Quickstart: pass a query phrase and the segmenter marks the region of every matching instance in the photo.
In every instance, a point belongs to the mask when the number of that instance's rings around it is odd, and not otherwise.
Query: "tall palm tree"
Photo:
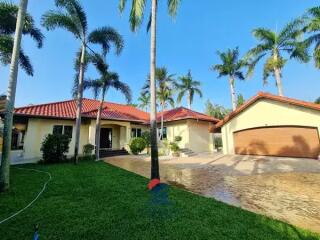
[[[99,95],[101,96],[100,103],[98,109],[97,117],[96,122],[96,134],[95,138],[96,152],[96,158],[97,162],[100,158],[99,156],[100,150],[100,140],[101,118],[101,114],[107,91],[111,88],[113,88],[121,92],[126,98],[128,102],[131,102],[132,96],[131,91],[129,86],[119,80],[119,75],[116,73],[108,71],[108,66],[104,60],[104,56],[95,55],[92,59],[92,62],[100,75],[98,79],[90,80],[84,80],[84,89],[92,89],[94,94],[94,98],[97,99]]]
[[[18,11],[19,7],[11,3],[5,2],[0,2],[0,62],[4,65],[10,65],[12,53],[14,42],[13,36],[15,32]],[[37,43],[37,47],[40,48],[42,47],[44,37],[40,30],[36,26],[33,18],[30,14],[26,13],[22,33],[24,35],[29,35]],[[33,76],[33,68],[29,58],[20,47],[19,60],[19,65],[28,75]]]
[[[320,7],[313,7],[307,11],[305,20],[306,24],[304,31],[310,34],[312,34],[306,39],[305,43],[306,42],[309,48],[310,45],[314,45],[313,53],[313,57],[315,64],[316,68],[320,68]]]
[[[164,126],[164,111],[165,111],[168,104],[173,108],[174,107],[173,90],[170,86],[166,85],[160,87],[157,92],[157,98],[161,106],[161,124],[159,137],[161,140],[163,136]]]
[[[156,85],[155,81],[156,63],[156,44],[157,14],[157,10],[158,0],[151,0],[151,15],[149,19],[148,28],[150,27],[151,32],[150,45],[150,93],[151,98],[150,105],[150,122],[151,132],[150,130],[151,138],[151,179],[160,179],[159,169],[158,154],[157,138],[156,105]],[[129,23],[132,31],[137,31],[139,27],[142,23],[145,9],[146,5],[146,0],[132,0]],[[177,10],[181,0],[167,0],[168,6],[168,11],[171,16],[176,16]],[[119,0],[119,7],[120,13],[124,11],[127,0]]]
[[[218,76],[219,78],[223,76],[225,76],[229,78],[230,89],[232,106],[233,110],[235,110],[237,106],[236,98],[235,85],[235,80],[237,79],[244,80],[246,77],[244,73],[243,72],[243,68],[248,67],[249,65],[247,61],[239,58],[239,50],[240,49],[237,48],[233,49],[229,49],[225,52],[222,52],[218,51],[217,53],[220,58],[222,62],[221,64],[217,64],[212,66],[211,68],[213,71],[217,71],[219,75]]]
[[[162,110],[161,113],[161,128],[159,136],[161,140],[163,133],[163,115],[164,111],[169,103],[173,108],[174,106],[173,93],[173,87],[175,84],[174,74],[169,74],[167,69],[166,67],[162,67],[160,68],[156,68],[156,72],[155,77],[156,81],[157,95],[156,101],[157,99],[158,105],[156,102],[156,106],[160,105]],[[144,94],[150,94],[150,77],[149,75],[147,81],[143,87],[142,92]]]
[[[13,120],[13,115],[15,100],[16,86],[17,84],[18,68],[20,49],[23,28],[25,20],[27,6],[28,4],[28,0],[21,0],[20,3],[17,17],[13,48],[10,67],[9,86],[8,84],[7,100],[5,110],[6,114],[5,115],[3,135],[4,140],[3,144],[0,177],[0,192],[5,191],[9,189],[10,183],[10,157],[11,143],[11,139]]]
[[[301,29],[303,22],[300,18],[287,24],[279,33],[265,28],[258,28],[253,30],[253,34],[255,38],[259,41],[259,44],[248,52],[248,57],[252,58],[253,56],[255,62],[254,66],[258,61],[266,56],[266,60],[264,65],[263,74],[263,80],[265,85],[267,83],[267,79],[272,73],[274,76],[276,81],[276,85],[278,89],[278,95],[283,96],[282,75],[282,70],[288,60],[282,55],[287,54],[290,59],[292,58],[300,61],[305,62],[309,61],[309,57],[307,51],[307,44],[301,39],[303,32]]]
[[[146,112],[148,111],[148,107],[150,104],[150,94],[146,93],[143,94],[142,92],[139,98],[138,97],[139,104],[138,106]]]
[[[178,92],[177,102],[180,104],[182,100],[182,99],[185,95],[187,96],[188,104],[188,108],[191,109],[191,106],[193,102],[194,94],[198,94],[202,99],[202,93],[200,87],[201,83],[198,81],[193,80],[190,69],[186,75],[179,78],[180,82],[175,84],[175,86],[179,93]]]
[[[107,39],[106,35],[108,35],[109,28],[105,27],[97,29],[88,35],[88,26],[86,14],[84,10],[78,0],[55,0],[55,4],[60,10],[53,10],[49,11],[42,16],[42,25],[48,29],[46,30],[52,30],[59,27],[65,29],[74,35],[76,39],[79,39],[81,43],[81,49],[79,69],[78,76],[77,99],[76,128],[75,140],[74,159],[75,163],[79,162],[78,161],[78,157],[80,138],[81,116],[82,107],[83,87],[86,53],[88,47],[88,43],[99,43],[103,48],[105,52],[108,52],[110,45],[106,43],[113,42],[117,47],[118,51],[116,52],[121,52],[122,46],[122,42],[117,42],[112,39]]]

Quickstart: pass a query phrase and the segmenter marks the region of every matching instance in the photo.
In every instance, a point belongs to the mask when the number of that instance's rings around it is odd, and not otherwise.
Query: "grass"
[[[71,164],[49,165],[24,165],[23,168],[34,168],[50,172],[53,178],[46,191],[33,206],[23,213],[0,226],[0,239],[32,239],[34,224],[39,224],[40,240],[51,239],[137,239],[141,240],[148,239],[217,239],[222,240],[239,239],[320,239],[319,235],[314,234],[287,224],[203,197],[169,186],[168,194],[171,204],[155,207],[150,202],[151,196],[146,187],[148,180],[137,175],[104,163],[85,162],[75,166]],[[0,221],[31,201],[48,178],[46,174],[13,168],[11,190],[7,193],[0,194]]]

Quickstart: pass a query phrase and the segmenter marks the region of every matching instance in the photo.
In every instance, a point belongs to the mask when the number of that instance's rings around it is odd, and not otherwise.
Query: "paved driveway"
[[[205,154],[194,157],[186,158],[160,159],[161,180],[196,193],[215,198],[221,201],[259,213],[267,215],[313,231],[320,232],[320,161],[305,159],[301,159],[265,157],[240,156],[216,154]],[[150,177],[150,161],[148,157],[138,156],[122,156],[120,157],[109,158],[105,161],[112,164],[146,177]]]

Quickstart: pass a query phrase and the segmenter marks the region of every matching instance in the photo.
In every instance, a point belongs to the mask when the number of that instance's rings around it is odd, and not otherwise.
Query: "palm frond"
[[[18,6],[15,5],[11,3],[5,2],[0,2],[0,34],[4,34],[13,35],[15,32],[18,10],[19,10]],[[42,48],[44,36],[41,32],[35,25],[34,19],[33,18],[30,14],[26,13],[24,25],[22,33],[25,35],[30,35],[31,38],[34,39],[37,43],[38,48]]]
[[[119,80],[119,76],[115,73],[110,73],[111,80],[109,86],[112,87],[116,90],[121,92],[125,97],[128,103],[130,103],[132,100],[132,93],[130,87],[126,83],[122,82]]]
[[[32,63],[31,65],[30,58],[26,55],[25,55],[24,51],[21,49],[20,48],[19,63],[21,68],[25,71],[27,75],[32,76],[33,76],[34,71],[33,68]]]
[[[132,0],[132,4],[130,14],[129,20],[131,29],[132,31],[136,32],[141,25],[143,21],[145,7],[146,5],[146,0]]]
[[[14,41],[13,37],[9,35],[0,35],[0,62],[4,65],[9,65],[11,61],[12,53],[13,49]],[[29,58],[24,52],[21,47],[20,51],[19,62],[20,67],[25,71],[27,75],[33,76],[33,68]]]
[[[41,21],[42,26],[44,27],[48,30],[53,30],[56,28],[61,27],[74,34],[75,37],[81,39],[81,33],[72,18],[68,15],[60,11],[50,10],[43,15]]]
[[[276,41],[276,34],[272,31],[268,29],[264,28],[257,28],[252,31],[253,36],[260,41],[264,42],[264,44],[273,45]]]
[[[308,62],[310,59],[310,57],[308,53],[308,43],[304,41],[305,42],[292,42],[292,50],[290,52],[290,58],[293,58],[298,60],[304,63]]]
[[[103,85],[103,81],[102,83],[101,79],[86,79],[83,83],[83,88],[84,90],[91,89],[93,93],[94,99],[97,99],[101,92]]]
[[[288,23],[281,31],[278,36],[279,41],[278,45],[281,46],[287,41],[290,40],[295,40],[300,36],[303,34],[303,24],[305,23],[303,19],[302,18],[298,18]]]
[[[103,55],[105,55],[110,51],[111,45],[112,44],[114,45],[116,50],[116,54],[119,55],[124,47],[124,43],[123,38],[114,28],[110,27],[101,27],[91,32],[88,37],[88,41],[92,43],[101,45],[103,53]]]
[[[95,67],[101,76],[103,76],[107,75],[109,66],[108,65],[105,61],[104,62],[103,56],[97,55],[99,54],[93,54],[91,58],[91,62]]]
[[[177,11],[180,4],[181,0],[168,0],[168,11],[171,16],[174,17],[177,15]]]
[[[76,17],[78,23],[80,23],[82,29],[81,29],[83,33],[86,33],[87,31],[88,26],[87,21],[87,17],[85,12],[83,8],[78,0],[55,0],[55,2],[56,6],[62,8],[66,9],[68,13],[72,16]]]
[[[123,12],[125,8],[127,0],[120,0],[119,2],[119,6],[118,7],[120,12]]]
[[[194,90],[194,92],[198,94],[201,99],[203,96],[202,91],[200,89],[196,88],[192,89]]]

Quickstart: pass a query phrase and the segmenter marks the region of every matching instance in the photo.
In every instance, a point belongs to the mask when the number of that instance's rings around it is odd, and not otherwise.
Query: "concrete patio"
[[[162,180],[168,183],[208,197],[213,197],[218,200],[252,211],[270,216],[316,232],[320,232],[320,162],[315,160],[307,159],[244,156],[234,155],[225,155],[224,154],[202,154],[188,158],[160,158],[160,168]],[[117,157],[107,158],[105,161],[116,166],[120,167],[146,177],[150,177],[150,159],[146,156],[121,156]]]

